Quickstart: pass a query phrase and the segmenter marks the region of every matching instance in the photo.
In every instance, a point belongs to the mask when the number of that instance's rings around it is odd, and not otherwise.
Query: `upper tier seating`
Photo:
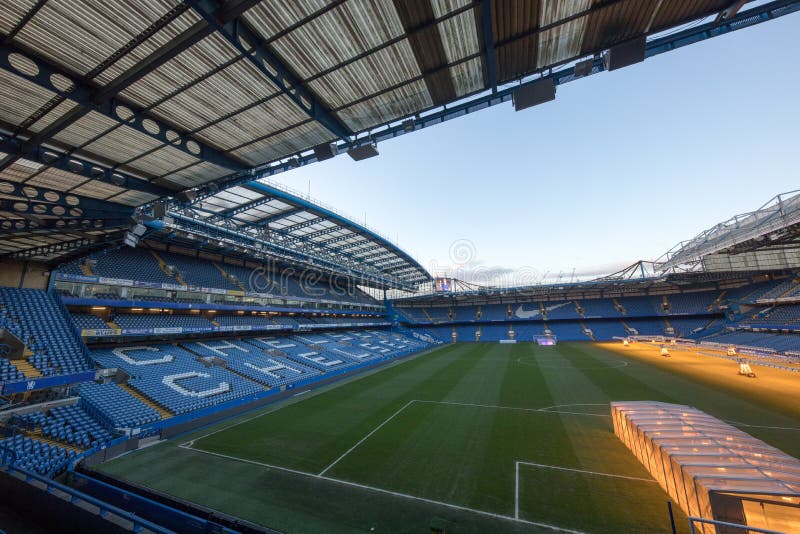
[[[669,307],[669,315],[680,315],[699,314],[707,312],[719,295],[719,292],[704,292],[700,293],[687,293],[668,295]]]
[[[71,316],[77,328],[81,330],[86,329],[105,329],[110,327],[99,317],[88,313],[71,312]]]
[[[85,357],[82,342],[75,334],[72,325],[53,296],[41,290],[0,287],[0,327],[8,330],[23,342],[34,354],[27,360],[45,376],[83,372],[92,370],[92,365]]]
[[[178,282],[174,277],[170,276],[161,269],[155,257],[147,249],[123,247],[118,249],[105,251],[88,256],[96,261],[95,265],[92,269],[93,274],[103,277],[130,280],[135,280],[176,285]],[[70,272],[74,272],[74,265],[82,263],[84,258],[71,263]],[[64,267],[59,267],[60,271],[64,272]]]
[[[157,252],[166,265],[174,266],[180,273],[187,284],[191,286],[232,290],[241,290],[241,288],[226,277],[222,273],[211,261],[200,258],[195,258],[167,252]]]

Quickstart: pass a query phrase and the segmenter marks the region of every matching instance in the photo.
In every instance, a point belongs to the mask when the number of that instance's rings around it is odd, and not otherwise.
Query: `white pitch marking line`
[[[496,409],[519,411],[535,413],[565,414],[595,417],[611,417],[607,414],[595,414],[578,412],[551,410],[557,406],[553,406],[542,408],[530,408],[507,406],[468,403],[445,401],[423,400],[416,400],[416,402],[423,403],[475,407],[479,408]],[[566,406],[570,405],[562,405]]]
[[[800,431],[800,428],[795,427],[770,426],[749,424],[736,421],[724,420],[726,422],[735,426],[739,426],[755,428],[768,429],[779,430],[796,431]]]
[[[570,404],[562,404],[545,407],[538,409],[544,411],[548,411],[554,408],[566,407],[579,406],[609,406],[609,403],[574,403]]]
[[[519,481],[520,477],[519,470],[519,465],[525,465],[540,468],[576,472],[593,475],[617,478],[636,481],[640,481],[650,483],[657,483],[652,479],[598,472],[564,467],[523,461],[515,461],[515,495],[514,499],[515,511],[514,520],[525,522],[525,520],[519,519],[519,491],[520,485]]]
[[[411,495],[335,478],[315,474],[297,470],[236,457],[188,447],[180,444],[178,447],[200,453],[224,458],[235,461],[246,463],[295,474],[324,480],[339,484],[394,496],[411,500],[423,502],[457,510],[469,512],[502,520],[521,523],[571,534],[586,534],[580,531],[556,526],[544,523],[520,519],[505,515],[471,508],[441,501]]]
[[[658,482],[650,478],[637,477],[607,473],[571,468],[564,467],[545,464],[541,464],[524,461],[516,461],[517,466],[522,465],[526,465],[540,468],[575,472],[599,476],[610,477],[652,483],[656,483]]]
[[[415,401],[412,399],[393,414],[386,419],[366,435],[348,450],[319,473],[318,476],[322,476],[335,465],[381,428],[398,415]]]

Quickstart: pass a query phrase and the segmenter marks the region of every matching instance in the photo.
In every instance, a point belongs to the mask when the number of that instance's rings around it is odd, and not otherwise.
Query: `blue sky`
[[[639,259],[653,260],[677,243],[735,214],[755,209],[778,193],[800,188],[798,169],[800,114],[796,60],[800,13],[651,58],[640,65],[558,86],[557,101],[516,113],[508,103],[380,144],[380,157],[356,163],[345,155],[281,175],[277,181],[306,193],[309,187],[312,196],[383,232],[436,274],[447,271],[485,281],[502,274],[501,282],[533,282],[547,273],[605,274]],[[468,263],[454,256],[467,250]]]

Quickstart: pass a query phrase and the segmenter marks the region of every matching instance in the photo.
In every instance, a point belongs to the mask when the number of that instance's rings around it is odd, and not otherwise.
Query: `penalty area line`
[[[311,478],[323,480],[337,484],[388,495],[404,499],[421,502],[460,511],[468,512],[500,520],[520,523],[570,534],[585,534],[584,532],[568,528],[564,528],[549,524],[517,518],[505,515],[467,507],[455,504],[393,491],[345,480],[269,464],[256,461],[190,447],[182,444],[177,447],[179,448],[230,460],[259,466]]]

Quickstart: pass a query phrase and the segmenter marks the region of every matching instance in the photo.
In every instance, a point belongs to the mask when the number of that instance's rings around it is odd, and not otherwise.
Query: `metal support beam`
[[[269,79],[301,109],[310,117],[321,124],[338,138],[343,139],[348,144],[352,133],[348,127],[332,114],[327,106],[318,99],[311,91],[304,87],[298,77],[273,53],[256,32],[251,29],[244,19],[237,16],[227,19],[218,17],[220,11],[225,14],[225,8],[218,8],[214,0],[184,0],[211,26],[246,58],[258,70]],[[231,15],[244,11],[238,9],[227,13]]]
[[[83,237],[78,239],[20,250],[3,253],[0,253],[0,257],[6,257],[14,259],[27,259],[42,256],[47,256],[65,253],[92,246],[99,241],[105,241],[105,236],[99,236],[97,237]]]
[[[646,56],[650,57],[721,35],[749,27],[793,13],[800,10],[800,0],[777,0],[742,12],[720,24],[711,22],[653,40],[646,44]],[[441,107],[422,116],[415,116],[415,126],[413,131],[440,124],[485,109],[511,101],[513,91],[530,83],[536,83],[540,78],[520,84],[515,83],[498,90],[497,93],[482,94],[456,105]],[[287,159],[267,162],[257,167],[251,175],[234,175],[221,179],[217,183],[221,190],[252,181],[276,175],[317,161],[313,153],[307,153],[290,161]],[[371,137],[364,137],[365,142],[381,142],[409,133],[398,118],[388,123],[370,128]],[[557,86],[587,77],[575,77],[574,68],[570,66],[549,74],[544,77],[553,77]],[[590,75],[605,72],[601,60],[594,62]],[[348,144],[339,143],[339,152],[343,152],[359,143],[355,142]],[[579,58],[565,59],[565,63]]]
[[[346,228],[339,225],[335,225],[324,229],[307,234],[304,237],[308,239],[313,239],[338,231],[345,230]],[[335,240],[330,240],[326,241],[321,241],[317,244],[325,245],[329,241],[333,242]],[[352,233],[347,236],[352,238]]]
[[[320,217],[317,217],[312,219],[286,227],[280,229],[284,232],[290,233],[294,231],[312,226],[326,221],[328,219]],[[307,238],[307,235],[302,237]]]
[[[174,191],[120,171],[112,169],[78,157],[68,156],[60,152],[39,145],[32,150],[26,150],[19,141],[0,135],[0,152],[4,152],[10,155],[15,159],[22,158],[35,162],[44,166],[53,168],[123,188],[159,196],[168,196],[174,194]]]
[[[4,181],[0,180],[0,193],[13,198],[5,200],[11,203],[5,206],[5,211],[11,211],[19,213],[29,213],[35,215],[52,215],[62,217],[86,217],[89,212],[92,217],[100,218],[109,217],[125,217],[133,215],[134,207],[64,192],[30,185]],[[29,206],[26,210],[25,206]]]
[[[485,54],[484,61],[486,69],[487,86],[491,88],[493,93],[497,93],[496,60],[494,42],[492,11],[492,4],[491,0],[482,0],[481,5],[481,23]]]
[[[54,230],[59,232],[80,231],[91,231],[129,227],[131,222],[129,218],[116,218],[108,219],[102,218],[76,219],[43,219],[37,220],[33,218],[25,219],[7,219],[0,219],[0,230],[4,235],[48,233]],[[0,206],[5,201],[0,200]]]
[[[269,216],[254,222],[250,224],[253,226],[259,228],[266,226],[270,223],[302,212],[307,210],[302,207],[298,207],[286,211]],[[270,230],[274,231],[273,229]]]
[[[223,218],[235,218],[236,215],[243,213],[251,209],[267,204],[275,199],[271,197],[267,196],[249,202],[236,207],[225,210],[217,213],[217,216]]]
[[[13,73],[40,87],[53,92],[60,97],[80,104],[30,138],[23,146],[25,150],[31,150],[44,141],[75,122],[90,111],[94,111],[123,124],[144,135],[191,156],[238,172],[246,170],[247,166],[241,162],[206,144],[198,139],[187,135],[184,130],[166,122],[129,101],[112,98],[127,86],[118,85],[116,79],[113,88],[109,86],[102,88],[85,81],[59,66],[33,54],[13,43],[1,43],[0,48],[0,68]],[[38,70],[34,75],[18,71],[10,65],[9,56],[14,53],[23,55],[36,64]],[[52,80],[66,78],[72,82],[72,88],[54,85]],[[149,63],[147,59],[137,66],[146,65],[151,68],[156,68],[158,62]],[[163,58],[168,60],[172,56]]]

